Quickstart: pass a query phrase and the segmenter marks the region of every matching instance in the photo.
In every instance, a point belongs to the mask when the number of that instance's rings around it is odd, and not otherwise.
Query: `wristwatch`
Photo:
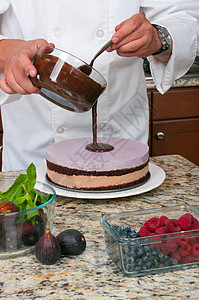
[[[162,46],[160,50],[152,54],[154,56],[159,54],[169,49],[171,45],[172,41],[172,40],[171,36],[166,28],[159,25],[153,24],[151,25],[154,26],[157,30],[159,35],[160,41],[161,39]]]

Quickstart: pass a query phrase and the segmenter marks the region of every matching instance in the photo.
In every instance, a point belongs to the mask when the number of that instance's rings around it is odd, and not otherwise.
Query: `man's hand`
[[[116,33],[112,36],[113,45],[106,50],[109,52],[116,50],[119,56],[130,57],[134,56],[141,57],[146,57],[160,50],[162,45],[157,31],[146,18],[143,14],[135,14],[130,18],[124,21],[115,28]],[[165,60],[165,55],[161,60],[161,55],[156,56],[160,60],[167,62],[170,56],[170,53]]]
[[[23,95],[26,94],[39,93],[40,90],[32,84],[28,76],[34,77],[37,75],[37,71],[32,62],[33,57],[37,54],[38,50],[43,46],[47,46],[48,42],[46,40],[40,39],[29,41],[5,39],[0,41],[0,71],[4,74],[0,80],[0,88],[5,92],[9,94],[13,94],[18,93]]]

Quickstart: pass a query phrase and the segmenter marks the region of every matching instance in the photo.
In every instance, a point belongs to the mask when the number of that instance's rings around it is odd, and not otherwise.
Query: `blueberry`
[[[144,252],[142,248],[138,248],[136,252],[137,256],[140,257],[144,256]]]
[[[172,259],[172,265],[177,265],[178,264],[178,260],[174,259]]]
[[[119,236],[125,238],[130,239],[126,243],[122,244],[121,248],[124,268],[127,272],[138,272],[142,270],[148,270],[156,268],[160,268],[177,265],[178,261],[162,253],[161,249],[150,244],[150,240],[146,238],[136,239],[138,237],[138,233],[132,229],[128,226],[121,227],[121,226],[114,225],[112,227]],[[115,239],[109,239],[110,245],[116,244]],[[119,260],[119,254],[118,257]]]
[[[128,226],[120,227],[122,226],[113,225],[112,227],[116,232],[119,236],[126,238],[134,238],[138,237],[138,233],[136,233],[136,231],[130,229],[132,228]]]

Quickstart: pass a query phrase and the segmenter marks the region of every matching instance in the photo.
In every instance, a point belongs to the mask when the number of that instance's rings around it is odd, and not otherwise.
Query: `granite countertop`
[[[86,200],[61,197],[57,197],[56,212],[54,220],[54,228],[53,232],[55,235],[59,232],[67,228],[74,228],[81,231],[85,236],[87,243],[87,247],[84,253],[75,257],[65,258],[61,258],[57,264],[48,266],[41,265],[37,260],[33,253],[25,257],[14,258],[7,260],[1,260],[0,293],[0,299],[86,299],[188,299],[199,299],[199,278],[198,276],[199,268],[177,271],[154,275],[130,278],[125,276],[115,267],[106,254],[104,241],[103,230],[99,222],[104,212],[118,212],[128,210],[135,210],[182,204],[188,204],[193,205],[199,208],[199,168],[195,165],[182,157],[177,155],[171,156],[163,156],[152,158],[151,161],[162,168],[166,173],[166,178],[163,184],[157,188],[149,192],[135,196],[117,199],[101,200]],[[1,189],[7,179],[12,180],[18,174],[15,172],[4,172],[0,174]]]
[[[197,55],[195,59],[193,64],[186,74],[184,75],[180,78],[174,81],[173,85],[172,86],[173,88],[180,87],[190,87],[199,86],[199,55]],[[150,68],[149,63],[147,59],[144,59],[143,64],[143,66],[145,74],[145,78],[147,89],[156,89],[156,86],[154,82],[150,72]]]
[[[182,77],[174,81],[173,85],[172,86],[173,88],[180,87],[190,87],[199,86],[199,74],[188,74],[190,75],[185,75]],[[147,89],[156,89],[156,86],[151,75],[146,73],[145,80]]]

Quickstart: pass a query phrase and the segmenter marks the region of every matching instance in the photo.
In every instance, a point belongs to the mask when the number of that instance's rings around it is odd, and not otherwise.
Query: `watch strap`
[[[162,43],[161,36],[160,38],[162,45],[161,49],[158,51],[150,55],[156,56],[154,55],[156,55],[160,54],[169,49],[170,45],[168,48],[167,45]],[[154,29],[155,27],[159,34],[159,27],[161,26],[154,24],[150,24],[154,27]],[[160,34],[159,35],[160,37]]]

